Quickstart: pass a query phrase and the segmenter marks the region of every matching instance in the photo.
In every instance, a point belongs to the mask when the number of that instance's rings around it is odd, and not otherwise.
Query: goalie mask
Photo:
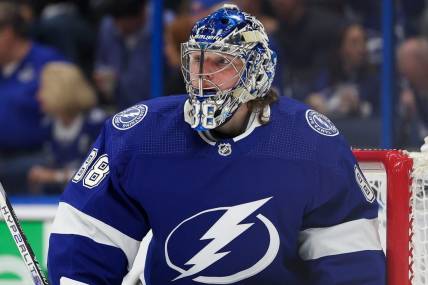
[[[269,47],[269,41],[262,25],[256,18],[240,10],[234,5],[224,5],[223,7],[205,18],[197,22],[193,28],[188,42],[182,44],[181,53],[182,69],[189,98],[186,102],[184,111],[185,121],[198,131],[204,131],[216,128],[228,121],[240,105],[254,99],[264,97],[269,90],[275,73],[276,55]]]

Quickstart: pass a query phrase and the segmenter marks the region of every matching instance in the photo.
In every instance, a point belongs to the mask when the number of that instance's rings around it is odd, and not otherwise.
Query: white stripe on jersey
[[[61,277],[60,280],[60,285],[88,285],[90,284],[80,282],[75,280],[64,277]]]
[[[317,259],[322,257],[368,250],[382,250],[380,239],[378,233],[378,219],[362,219],[351,221],[330,227],[320,228],[309,228],[299,233],[299,254],[303,260],[310,260]]]
[[[87,237],[97,243],[106,245],[116,247],[122,250],[128,259],[128,269],[130,269],[137,254],[140,242],[124,234],[111,226],[88,215],[78,210],[67,203],[61,202],[59,205],[58,209],[52,228],[52,233],[61,234],[69,234]]]

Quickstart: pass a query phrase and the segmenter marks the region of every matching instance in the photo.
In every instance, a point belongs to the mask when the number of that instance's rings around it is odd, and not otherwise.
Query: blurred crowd
[[[152,35],[153,3],[149,0],[0,0],[0,179],[11,193],[55,194],[61,192],[65,183],[79,166],[107,117],[113,113],[151,97]],[[381,1],[363,0],[229,0],[244,10],[258,17],[271,37],[272,47],[278,54],[278,65],[274,86],[282,96],[292,97],[331,117],[354,147],[379,147],[381,128],[380,120],[381,96],[380,66],[382,62]],[[396,73],[394,107],[395,147],[411,149],[422,144],[424,136],[428,135],[428,8],[425,0],[396,1],[395,6]],[[163,96],[186,93],[180,70],[180,44],[186,40],[195,21],[215,10],[225,2],[217,0],[177,0],[164,2],[163,84]]]

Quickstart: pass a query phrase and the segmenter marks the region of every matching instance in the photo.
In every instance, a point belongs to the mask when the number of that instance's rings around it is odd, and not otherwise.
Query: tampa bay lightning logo
[[[184,278],[191,278],[193,281],[206,284],[231,284],[246,279],[259,273],[271,264],[277,255],[280,244],[280,238],[277,230],[270,220],[261,214],[257,214],[254,223],[241,223],[266,203],[273,197],[263,199],[230,207],[222,207],[206,210],[192,216],[186,219],[176,226],[168,236],[165,243],[165,255],[168,266],[178,272],[177,276],[170,281],[175,281]],[[218,272],[212,273],[212,267],[224,261],[223,268],[232,265],[223,259],[230,254],[242,254],[242,252],[234,252],[230,248],[230,243],[253,226],[256,226],[263,231],[266,237],[269,236],[269,241],[266,245],[266,249],[261,251],[259,255],[254,258],[258,261],[252,262],[236,272],[222,273]],[[190,259],[186,258],[187,262],[178,262],[174,257],[174,251],[178,247],[169,246],[175,235],[180,235],[184,228],[195,228],[196,220],[206,218],[213,214],[218,214],[218,212],[223,213],[217,220],[202,236],[199,243],[203,240],[205,245],[194,254],[190,254]],[[183,248],[186,253],[188,250],[186,244],[180,244],[179,248]],[[212,274],[202,274],[206,268]],[[260,232],[258,232],[258,242],[260,242]],[[253,248],[245,248],[245,250],[251,251]],[[183,240],[188,240],[188,236]],[[227,247],[228,250],[223,249]]]
[[[339,135],[339,131],[331,121],[324,115],[317,112],[313,110],[307,110],[306,113],[306,119],[310,127],[317,132],[322,135],[331,137]]]
[[[112,120],[112,123],[115,128],[119,130],[126,130],[131,128],[143,120],[143,119],[147,113],[148,108],[147,106],[143,104],[139,104],[129,108],[115,115]]]

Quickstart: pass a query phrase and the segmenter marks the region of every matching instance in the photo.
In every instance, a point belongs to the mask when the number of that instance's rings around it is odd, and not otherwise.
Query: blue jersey
[[[13,150],[21,150],[41,147],[42,142],[46,139],[48,134],[42,124],[42,120],[43,116],[36,98],[36,94],[39,87],[40,75],[45,64],[53,61],[64,60],[63,56],[52,49],[33,43],[28,53],[18,65],[15,71],[9,76],[5,77],[0,73],[0,122],[4,122],[0,126],[0,149],[4,151]]]
[[[125,110],[108,121],[93,148],[63,194],[50,239],[48,259],[49,275],[52,284],[59,285],[61,279],[89,284],[119,284],[133,262],[140,242],[150,229],[154,233],[148,249],[144,274],[145,283],[151,285],[217,284],[364,285],[385,285],[385,260],[377,232],[377,207],[374,194],[363,176],[351,151],[333,124],[324,116],[295,101],[284,97],[270,107],[271,121],[265,125],[252,124],[245,133],[237,137],[213,142],[191,129],[183,119],[184,96],[176,96],[151,100]]]
[[[50,136],[47,143],[47,147],[52,157],[50,167],[63,168],[77,169],[87,153],[91,145],[95,140],[100,130],[103,126],[106,116],[104,112],[97,109],[95,109],[87,114],[83,114],[76,118],[72,125],[67,128],[62,126],[58,121],[51,121],[48,127]]]

